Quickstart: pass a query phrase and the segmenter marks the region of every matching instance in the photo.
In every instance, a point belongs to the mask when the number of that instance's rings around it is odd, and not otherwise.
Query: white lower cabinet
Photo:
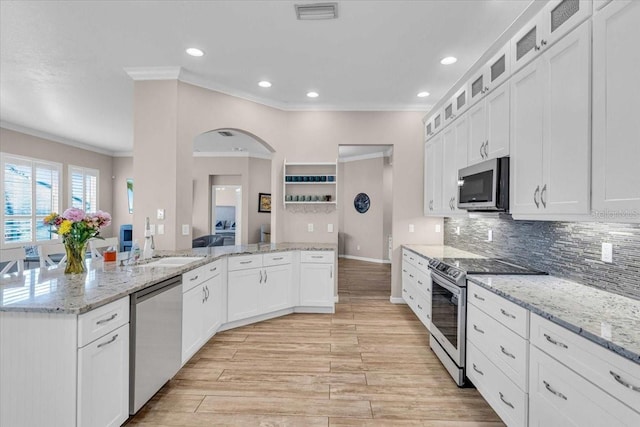
[[[285,265],[273,266],[264,268],[264,276],[262,286],[260,289],[261,308],[263,312],[271,312],[292,307],[291,298],[292,268],[290,264]]]
[[[78,403],[77,426],[119,426],[128,419],[129,385],[129,325],[128,323],[83,347],[78,350]]]
[[[622,403],[556,360],[534,346],[531,346],[530,375],[530,425],[543,427],[590,426],[640,426],[640,414]]]
[[[255,316],[260,313],[259,306],[259,289],[262,279],[262,268],[253,268],[253,269],[234,271],[228,273],[228,299],[227,303],[228,311],[228,321],[230,322]]]
[[[334,264],[329,264],[301,263],[300,278],[300,306],[334,307]]]
[[[427,329],[430,330],[431,318],[431,287],[432,283],[427,260],[417,256],[404,249],[403,250],[402,277],[402,296],[404,300]]]

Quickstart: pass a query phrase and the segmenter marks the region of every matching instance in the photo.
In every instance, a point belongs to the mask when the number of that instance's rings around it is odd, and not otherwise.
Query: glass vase
[[[84,273],[86,269],[85,261],[87,242],[83,242],[65,241],[64,244],[66,252],[66,257],[65,274],[75,274]]]

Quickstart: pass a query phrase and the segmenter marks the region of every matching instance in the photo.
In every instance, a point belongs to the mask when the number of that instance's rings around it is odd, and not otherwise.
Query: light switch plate
[[[309,223],[308,226],[308,232],[313,232],[314,230],[314,225],[313,223]]]
[[[182,227],[182,235],[189,235],[189,228],[190,228],[188,224],[183,224]]]
[[[157,209],[157,219],[160,220],[164,220],[165,216],[165,210],[161,208]]]
[[[333,224],[328,224],[327,227],[327,232],[332,233],[334,230]]]
[[[610,243],[602,243],[602,247],[601,260],[604,262],[608,263],[612,263],[613,262],[612,257],[612,244]]]
[[[440,233],[441,231],[441,226],[440,224],[436,224],[435,227],[435,231],[436,233]]]
[[[164,235],[165,233],[164,224],[158,224],[157,229],[158,234],[160,235]]]
[[[410,233],[411,233],[415,232],[415,228],[414,224],[409,224],[408,228]]]

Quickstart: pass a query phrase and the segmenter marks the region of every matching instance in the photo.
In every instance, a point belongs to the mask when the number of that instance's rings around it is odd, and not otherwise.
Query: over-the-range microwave
[[[503,157],[485,161],[459,170],[458,177],[458,208],[473,211],[507,212],[509,208],[509,157]]]

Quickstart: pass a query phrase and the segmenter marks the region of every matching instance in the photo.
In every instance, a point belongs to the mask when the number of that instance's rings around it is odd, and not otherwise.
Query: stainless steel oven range
[[[458,386],[463,386],[465,382],[466,308],[467,299],[466,290],[466,274],[546,274],[543,272],[525,268],[505,261],[493,258],[462,258],[458,259],[446,258],[439,260],[434,258],[429,261],[432,283],[432,301],[430,339],[430,346],[439,358]]]

